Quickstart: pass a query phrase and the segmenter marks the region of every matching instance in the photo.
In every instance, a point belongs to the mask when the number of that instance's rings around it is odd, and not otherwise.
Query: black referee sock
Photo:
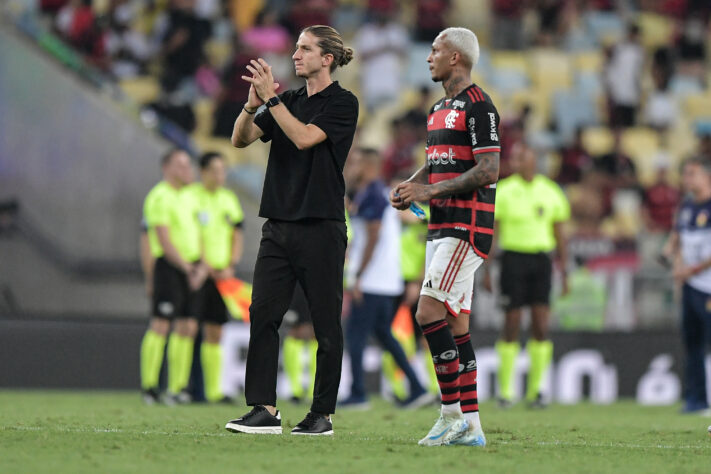
[[[471,343],[471,338],[469,332],[459,336],[454,336],[458,351],[461,370],[459,376],[461,407],[463,413],[478,412],[477,377],[477,368],[475,355],[473,347]]]
[[[443,408],[448,405],[457,405],[456,411],[459,411],[458,405],[460,400],[459,383],[459,358],[456,345],[445,319],[428,324],[422,325],[422,331],[428,343],[431,352],[441,394]]]

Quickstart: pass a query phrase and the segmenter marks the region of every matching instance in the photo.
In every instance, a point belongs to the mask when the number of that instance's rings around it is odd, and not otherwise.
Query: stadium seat
[[[711,119],[711,94],[707,93],[708,94],[694,94],[688,95],[684,101],[683,111],[685,116],[688,120],[695,121],[699,119]]]
[[[593,73],[598,74],[602,71],[604,59],[602,53],[599,51],[588,51],[574,54],[572,58],[574,67],[577,72]]]
[[[569,57],[563,52],[555,50],[545,49],[539,49],[532,52],[529,56],[529,68],[532,81],[535,87],[550,90],[555,90],[569,88],[572,83],[572,65]]]
[[[614,145],[614,139],[609,128],[598,126],[584,128],[582,139],[583,146],[588,153],[592,156],[600,156],[610,152]]]
[[[136,103],[141,104],[149,103],[158,100],[161,90],[158,80],[152,76],[142,76],[139,77],[121,80],[119,84],[122,91]]]
[[[703,88],[698,79],[691,77],[677,74],[672,77],[669,86],[671,92],[678,98],[684,98],[690,95],[698,95],[703,93]]]
[[[193,110],[195,114],[196,122],[196,126],[193,134],[197,136],[201,135],[208,136],[212,134],[214,118],[214,102],[211,100],[202,98],[194,102]]]
[[[590,11],[585,16],[584,20],[587,27],[600,44],[605,44],[618,39],[622,37],[624,32],[624,23],[620,15],[614,12]]]
[[[653,180],[654,172],[654,160],[658,154],[660,149],[660,138],[658,133],[651,129],[644,127],[636,127],[625,130],[622,135],[622,148],[624,152],[632,158],[637,168],[638,177],[642,183],[649,184]]]
[[[215,68],[222,69],[232,57],[233,46],[229,41],[213,40],[208,41],[205,45],[205,51],[209,64]]]
[[[642,44],[649,50],[655,49],[659,47],[668,46],[672,38],[672,32],[673,28],[672,21],[666,17],[655,13],[647,12],[641,12],[637,18],[637,22],[640,27],[642,35]]]
[[[594,125],[599,122],[598,111],[595,103],[591,98],[567,91],[558,91],[553,96],[553,112],[556,125],[560,138],[563,143],[568,142],[572,139],[577,128],[583,126]]]

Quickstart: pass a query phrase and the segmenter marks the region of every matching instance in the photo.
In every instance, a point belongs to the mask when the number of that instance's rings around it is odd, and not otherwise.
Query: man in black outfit
[[[253,60],[247,68],[251,76],[241,76],[251,85],[247,102],[235,123],[232,142],[235,147],[246,147],[257,139],[272,140],[259,215],[266,218],[255,268],[250,316],[251,327],[245,386],[247,404],[254,407],[251,412],[226,424],[228,431],[258,434],[282,434],[281,418],[276,406],[276,387],[279,353],[278,329],[291,302],[296,282],[300,282],[308,301],[318,347],[313,404],[305,419],[292,430],[292,434],[331,435],[333,431],[330,415],[334,413],[340,379],[343,348],[341,318],[343,270],[347,240],[344,212],[345,187],[342,172],[355,132],[358,113],[358,102],[355,96],[332,81],[331,74],[337,66],[344,66],[353,58],[353,50],[345,47],[337,30],[327,26],[312,26],[302,30],[293,57],[296,75],[306,80],[306,86],[277,95],[270,67],[263,59]],[[255,116],[256,111],[264,103],[267,109]]]

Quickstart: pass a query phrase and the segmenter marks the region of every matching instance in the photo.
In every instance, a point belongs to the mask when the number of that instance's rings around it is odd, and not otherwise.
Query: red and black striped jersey
[[[489,96],[480,88],[473,84],[452,99],[443,98],[431,108],[428,118],[427,146],[426,150],[430,184],[454,178],[474,167],[477,162],[477,155],[488,152],[500,152],[499,133],[499,115]],[[486,259],[492,244],[496,185],[492,184],[474,191],[431,200],[430,204],[431,214],[428,231],[428,240],[449,237],[459,238],[470,242],[476,253]]]

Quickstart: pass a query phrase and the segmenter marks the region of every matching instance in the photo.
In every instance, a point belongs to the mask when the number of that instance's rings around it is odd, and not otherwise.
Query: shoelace
[[[322,416],[322,415],[311,412],[309,412],[304,419],[301,424],[307,428],[312,428],[318,421]]]
[[[263,410],[267,410],[263,407],[259,406],[255,406],[252,410],[241,418],[244,422],[250,418],[255,416]]]

